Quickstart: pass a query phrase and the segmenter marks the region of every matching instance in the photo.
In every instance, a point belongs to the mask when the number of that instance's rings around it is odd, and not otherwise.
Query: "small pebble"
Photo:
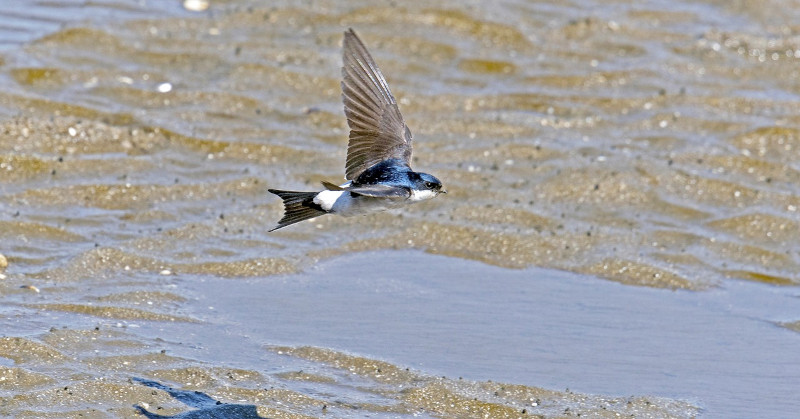
[[[157,86],[157,90],[162,93],[166,93],[171,91],[172,89],[172,84],[167,82],[163,83],[162,83]]]
[[[207,10],[210,4],[209,0],[183,0],[183,6],[186,10],[193,11],[202,11]]]
[[[8,265],[8,263],[7,259],[4,255],[0,254],[0,272],[4,271]]]

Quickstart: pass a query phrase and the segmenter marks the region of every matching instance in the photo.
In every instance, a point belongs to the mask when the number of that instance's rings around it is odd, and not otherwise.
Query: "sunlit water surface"
[[[1,373],[17,386],[2,387],[6,415],[38,415],[46,403],[52,418],[98,411],[125,416],[146,397],[160,397],[173,414],[186,408],[130,377],[135,376],[258,406],[262,415],[287,415],[268,400],[299,403],[294,411],[313,416],[345,392],[371,414],[451,416],[477,411],[555,415],[611,409],[620,414],[692,416],[694,404],[710,417],[784,416],[797,411],[798,373],[792,359],[800,328],[800,240],[800,107],[799,103],[800,7],[788,0],[764,2],[477,2],[377,4],[370,2],[212,2],[206,11],[192,12],[177,1],[9,1],[0,12],[0,251],[10,262],[0,283]],[[266,188],[316,189],[321,181],[342,179],[347,135],[339,89],[342,31],[353,26],[380,64],[415,136],[414,167],[442,178],[449,194],[404,210],[348,219],[325,217],[268,234],[282,213],[279,202]],[[357,370],[364,381],[385,379],[359,369],[375,358],[418,369],[420,375],[397,376],[402,390],[376,403],[336,368]],[[647,403],[549,392],[551,402],[530,406],[543,390],[501,391],[492,387],[497,381],[615,396],[653,396]],[[284,361],[286,371],[319,368],[320,376],[275,372]],[[277,396],[259,393],[271,385],[299,392]],[[379,250],[387,262],[371,263],[359,252]],[[352,406],[336,406],[335,416],[359,416]],[[393,268],[383,278],[367,272],[375,265]],[[426,374],[451,376],[452,381],[435,381]],[[66,397],[64,386],[86,389]],[[169,358],[170,351],[183,351],[188,358]],[[98,378],[108,379],[109,386],[91,387]],[[460,384],[455,375],[480,381]]]

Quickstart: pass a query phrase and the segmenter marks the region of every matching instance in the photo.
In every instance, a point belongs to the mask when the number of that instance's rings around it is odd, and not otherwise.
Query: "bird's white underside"
[[[338,201],[346,191],[336,191],[326,190],[320,192],[314,197],[313,202],[318,205],[324,210],[330,212]],[[348,197],[349,199],[349,193],[347,193]]]
[[[326,190],[320,192],[313,198],[313,202],[318,205],[327,212],[334,213],[344,216],[351,216],[385,210],[401,206],[405,203],[412,203],[426,200],[434,198],[438,193],[430,190],[412,190],[408,199],[404,200],[399,200],[395,198],[373,198],[362,196],[355,198],[347,191],[338,191]]]

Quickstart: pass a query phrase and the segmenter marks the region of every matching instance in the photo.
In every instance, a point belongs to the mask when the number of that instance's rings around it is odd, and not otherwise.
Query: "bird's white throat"
[[[413,202],[417,202],[434,198],[438,194],[434,191],[430,190],[416,190],[412,189],[410,197],[408,199]]]

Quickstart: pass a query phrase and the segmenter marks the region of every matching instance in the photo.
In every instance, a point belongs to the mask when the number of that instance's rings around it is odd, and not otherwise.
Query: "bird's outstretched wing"
[[[410,164],[412,148],[412,134],[404,122],[396,101],[389,89],[387,82],[364,45],[352,29],[344,33],[343,54],[342,85],[344,108],[350,130],[345,172],[345,179],[354,180],[364,170],[381,161],[392,158],[398,158]]]

